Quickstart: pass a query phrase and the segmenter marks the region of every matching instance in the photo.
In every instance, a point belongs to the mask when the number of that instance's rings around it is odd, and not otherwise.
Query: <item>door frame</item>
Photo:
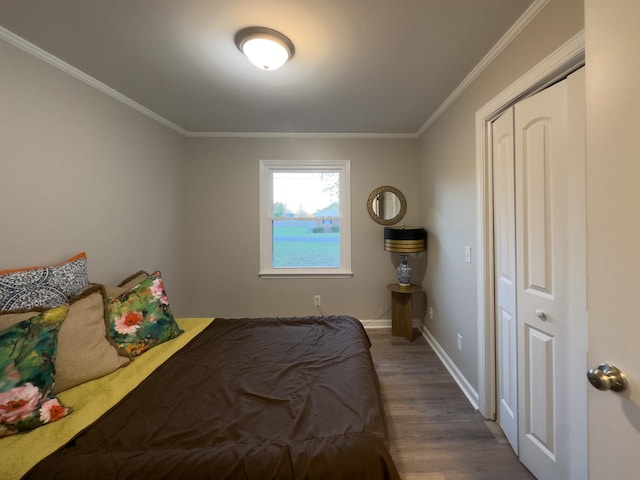
[[[518,101],[543,89],[585,64],[585,37],[583,29],[572,38],[477,111],[475,120],[476,142],[476,185],[477,293],[478,369],[478,409],[485,418],[493,420],[496,416],[496,364],[494,263],[493,206],[492,128],[491,123],[506,109]]]

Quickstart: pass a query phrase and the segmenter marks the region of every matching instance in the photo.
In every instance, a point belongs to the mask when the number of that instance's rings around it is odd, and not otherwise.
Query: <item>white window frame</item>
[[[259,276],[263,278],[306,278],[349,277],[353,275],[351,269],[351,240],[350,173],[350,160],[260,160],[260,265]],[[273,173],[297,171],[320,172],[329,170],[340,173],[340,193],[339,197],[340,215],[340,255],[341,263],[340,267],[304,268],[274,268],[272,262],[273,242]]]

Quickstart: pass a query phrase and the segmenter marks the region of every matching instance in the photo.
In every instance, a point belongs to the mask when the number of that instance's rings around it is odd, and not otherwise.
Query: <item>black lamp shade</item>
[[[411,227],[404,226],[400,227],[384,227],[384,247],[385,251],[401,253],[411,253],[420,252],[425,249],[425,242],[426,232],[424,228],[418,227]]]

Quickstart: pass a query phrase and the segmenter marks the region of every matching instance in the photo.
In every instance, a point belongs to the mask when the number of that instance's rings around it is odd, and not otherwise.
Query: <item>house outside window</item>
[[[261,160],[260,168],[260,277],[298,277],[351,276],[350,193],[350,161],[295,161]]]

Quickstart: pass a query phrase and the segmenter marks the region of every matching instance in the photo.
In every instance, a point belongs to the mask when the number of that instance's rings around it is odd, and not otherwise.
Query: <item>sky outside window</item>
[[[302,211],[311,216],[316,212],[338,202],[338,192],[339,172],[309,172],[302,171],[298,172],[273,172],[273,203],[284,203],[288,212],[295,214]]]

